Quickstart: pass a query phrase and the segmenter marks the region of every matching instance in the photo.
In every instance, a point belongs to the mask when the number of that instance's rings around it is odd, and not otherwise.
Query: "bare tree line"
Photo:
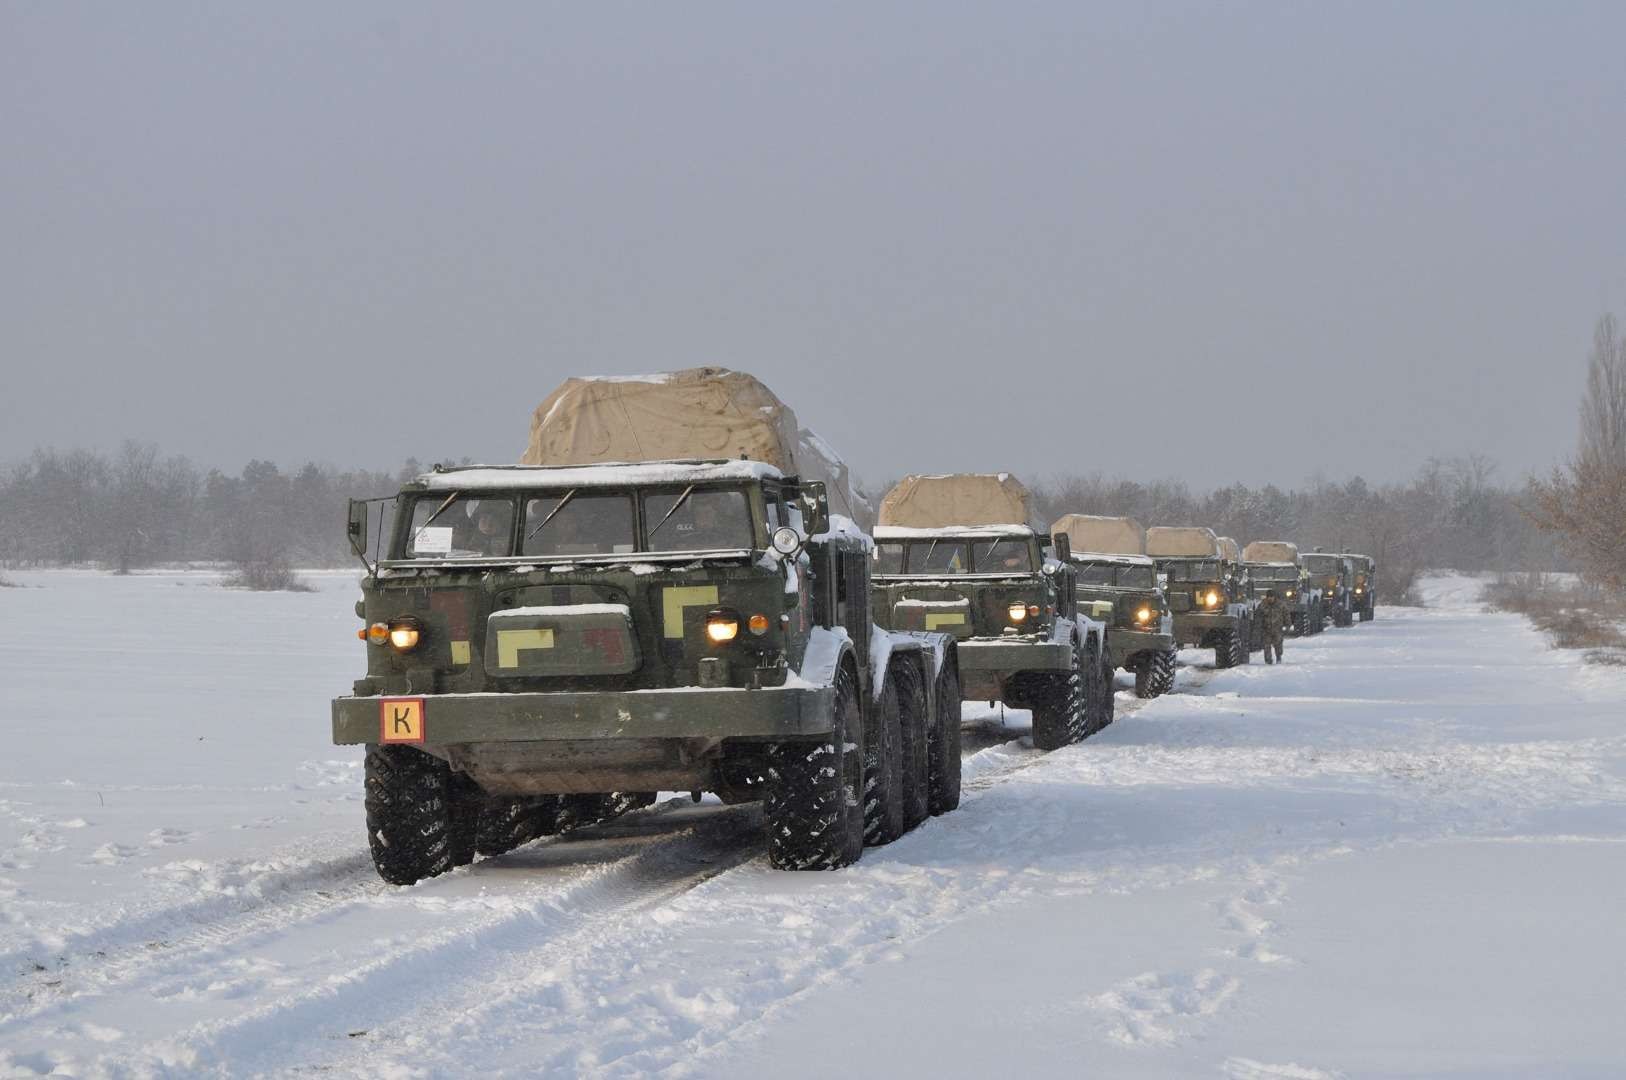
[[[1531,480],[1527,503],[1532,519],[1555,539],[1560,549],[1572,559],[1586,582],[1618,594],[1626,590],[1626,342],[1613,315],[1604,315],[1596,325],[1580,412],[1578,447],[1574,459],[1545,478]]]

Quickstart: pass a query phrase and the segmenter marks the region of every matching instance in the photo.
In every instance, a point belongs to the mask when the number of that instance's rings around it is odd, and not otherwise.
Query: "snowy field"
[[[363,840],[359,752],[327,746],[328,703],[361,669],[353,573],[319,576],[315,594],[249,594],[218,589],[206,574],[102,575],[12,572],[23,589],[0,590],[0,1075],[144,1076],[193,1074],[834,1076],[1201,1076],[1253,1078],[1404,1076],[1623,1076],[1626,1060],[1626,675],[1553,650],[1517,616],[1482,613],[1470,578],[1426,581],[1427,610],[1381,609],[1379,621],[1289,644],[1285,666],[1211,671],[1208,653],[1187,652],[1177,694],[1144,704],[1121,692],[1118,723],[1081,746],[1042,756],[1023,744],[1026,715],[969,705],[964,806],[840,873],[791,875],[766,868],[757,809],[672,801],[567,842],[541,842],[407,890],[375,878]]]

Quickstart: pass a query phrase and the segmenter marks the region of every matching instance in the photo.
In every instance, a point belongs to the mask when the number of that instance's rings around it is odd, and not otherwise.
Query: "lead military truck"
[[[1227,668],[1249,662],[1253,636],[1253,613],[1257,603],[1247,596],[1241,566],[1227,557],[1226,550],[1210,528],[1198,527],[1151,527],[1146,532],[1146,550],[1160,573],[1167,576],[1166,595],[1173,617],[1173,631],[1176,644],[1214,649],[1216,667]]]
[[[758,381],[719,368],[628,381],[570,380],[536,411],[528,465],[439,469],[403,485],[387,536],[379,532],[360,604],[368,673],[331,705],[334,742],[366,746],[365,807],[371,856],[384,880],[405,885],[528,841],[650,803],[661,790],[712,791],[727,803],[765,800],[770,863],[780,869],[834,869],[958,803],[960,727],[955,642],[945,634],[878,631],[868,599],[872,542],[859,526],[829,508],[842,476],[812,480],[795,466],[831,473],[829,454]],[[368,502],[351,503],[351,544],[367,558]],[[674,459],[617,463],[633,430],[644,452]],[[708,459],[675,458],[697,448],[736,452]]]
[[[1322,614],[1319,591],[1306,586],[1306,575],[1296,545],[1286,541],[1252,541],[1244,548],[1242,554],[1253,598],[1261,601],[1268,591],[1275,590],[1290,613],[1290,630],[1296,637],[1319,633],[1322,628]]]
[[[1134,674],[1136,696],[1152,699],[1172,689],[1177,667],[1172,618],[1152,559],[1145,555],[1145,531],[1133,518],[1067,514],[1051,525],[1052,535],[1066,535],[1077,574],[1077,593],[1081,607],[1108,622],[1110,664]]]
[[[878,516],[873,594],[879,625],[896,630],[948,632],[955,639],[963,696],[975,700],[1001,701],[1033,712],[1033,744],[1048,751],[1080,740],[1111,723],[1115,705],[1106,626],[1077,610],[1075,568],[1068,562],[1066,536],[1048,537],[1035,526],[1031,499],[1026,489],[1009,473],[906,477],[885,496]]]

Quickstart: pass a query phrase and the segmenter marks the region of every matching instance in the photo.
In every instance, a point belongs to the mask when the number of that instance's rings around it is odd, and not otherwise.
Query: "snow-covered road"
[[[0,591],[4,753],[0,758],[0,1073],[98,1075],[326,1071],[359,1076],[502,1072],[518,1075],[1204,1075],[1239,1078],[1443,1074],[1620,1076],[1626,1064],[1626,671],[1583,666],[1510,616],[1481,612],[1473,580],[1443,576],[1426,583],[1430,606],[1289,645],[1286,666],[1203,671],[1208,654],[1188,653],[1179,693],[1148,704],[1121,693],[1119,722],[1079,747],[1038,755],[984,707],[966,711],[976,730],[964,806],[839,874],[785,875],[766,869],[757,809],[672,802],[566,842],[543,842],[407,890],[383,886],[372,873],[360,824],[359,756],[325,745],[327,699],[355,674],[351,576],[322,576],[317,594],[256,596],[216,589],[199,575],[106,576],[13,573],[28,589]]]

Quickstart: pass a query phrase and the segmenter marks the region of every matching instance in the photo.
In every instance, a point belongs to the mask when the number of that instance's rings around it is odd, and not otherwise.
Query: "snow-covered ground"
[[[263,1073],[766,1076],[1622,1076],[1626,1056],[1626,674],[1551,649],[1518,617],[1481,611],[1474,580],[1444,576],[1426,581],[1427,610],[1381,609],[1379,621],[1289,644],[1286,665],[1214,672],[1192,651],[1177,694],[1146,704],[1120,693],[1118,723],[1085,744],[1045,756],[1023,745],[1024,714],[970,705],[965,804],[844,873],[791,875],[766,868],[757,809],[673,801],[567,842],[542,842],[410,889],[387,888],[372,874],[361,826],[359,754],[327,746],[327,703],[358,671],[353,574],[322,575],[312,595],[223,591],[202,574],[12,573],[25,588],[0,593],[0,1074],[151,1075]]]

